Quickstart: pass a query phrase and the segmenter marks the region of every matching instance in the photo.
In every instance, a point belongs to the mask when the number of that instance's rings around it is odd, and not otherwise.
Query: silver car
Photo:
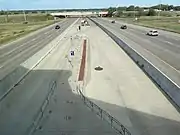
[[[157,30],[152,30],[148,32],[147,35],[152,36],[158,36],[159,34]]]

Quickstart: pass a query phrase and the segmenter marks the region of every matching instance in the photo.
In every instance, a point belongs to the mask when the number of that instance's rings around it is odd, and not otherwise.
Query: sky
[[[0,0],[0,10],[4,10],[19,9],[57,9],[82,8],[106,8],[112,6],[127,6],[131,5],[146,6],[150,6],[155,5],[161,3],[165,4],[180,5],[180,0]]]

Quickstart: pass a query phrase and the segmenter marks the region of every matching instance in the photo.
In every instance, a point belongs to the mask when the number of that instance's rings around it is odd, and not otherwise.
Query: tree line
[[[98,8],[94,8],[92,9],[61,9],[47,10],[11,10],[7,11],[3,10],[0,11],[0,15],[3,15],[10,14],[8,15],[13,14],[23,14],[25,12],[26,14],[30,14],[45,13],[60,12],[68,12],[75,11],[82,12],[89,11],[96,12],[101,11],[105,11],[109,10],[106,8],[96,9]]]
[[[136,17],[145,16],[154,16],[158,14],[157,11],[159,12],[162,11],[180,11],[180,6],[177,6],[169,5],[160,4],[155,6],[149,7],[142,7],[131,5],[129,7],[123,6],[125,7],[112,7],[108,8],[108,15],[110,16],[114,16],[114,15],[118,17],[123,16],[138,16]],[[167,16],[171,14],[165,14]]]
[[[162,4],[158,4],[160,5],[156,5],[151,7],[142,7],[131,5],[127,7],[127,6],[120,7],[100,8],[84,9],[61,9],[45,10],[14,10],[8,11],[2,10],[0,11],[0,15],[15,14],[21,14],[25,12],[27,14],[32,13],[30,14],[44,13],[59,12],[63,12],[80,11],[78,12],[85,11],[90,11],[94,12],[103,11],[107,11],[109,12],[109,16],[112,16],[113,13],[117,11],[117,15],[120,16],[125,11],[135,11],[139,13],[135,14],[138,16],[139,14],[139,16],[144,15],[154,15],[157,13],[154,10],[156,9],[164,11],[168,11],[172,10],[176,11],[180,11],[180,6],[168,5]],[[148,14],[147,12],[143,12],[144,10],[148,9],[149,9],[149,10]],[[130,13],[128,14],[127,15],[127,16],[131,16],[131,13]]]

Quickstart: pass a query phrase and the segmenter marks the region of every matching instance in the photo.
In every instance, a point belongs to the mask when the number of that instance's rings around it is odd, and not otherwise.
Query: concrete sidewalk
[[[84,91],[86,96],[103,109],[108,112],[118,120],[125,126],[128,128],[133,135],[180,135],[180,115],[172,105],[161,92],[156,86],[139,68],[125,53],[118,45],[99,28],[93,24],[91,24],[91,28],[85,31],[85,33],[89,39],[90,45],[90,60],[89,60],[91,67],[91,80]],[[101,71],[96,71],[93,69],[97,66],[100,66],[104,69]]]

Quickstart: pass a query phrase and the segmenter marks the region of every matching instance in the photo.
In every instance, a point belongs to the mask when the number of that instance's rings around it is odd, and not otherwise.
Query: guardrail
[[[160,70],[144,57],[134,49],[132,48],[124,42],[114,34],[110,31],[100,24],[98,23],[94,20],[90,18],[88,18],[92,21],[98,26],[107,34],[122,48],[135,63],[151,78],[154,83],[156,83],[165,93],[173,102],[178,108],[176,109],[180,110],[180,86],[179,86],[173,81],[165,74]]]
[[[118,134],[119,133],[121,135],[131,135],[131,133],[127,130],[128,129],[121,124],[121,123],[108,113],[95,104],[83,95],[83,93],[82,93],[80,88],[78,86],[77,88],[78,93],[79,91],[80,96],[82,99],[85,105],[91,109],[92,111],[96,113],[96,115],[98,115],[101,119],[106,121],[110,124],[112,128],[116,130]]]
[[[51,98],[54,94],[54,92],[57,87],[57,83],[56,81],[52,81],[49,86],[49,90],[48,94],[47,94],[45,99],[39,109],[34,117],[33,122],[30,126],[27,131],[27,134],[31,135],[37,128],[40,122],[44,116],[44,113],[46,109],[50,102]]]

